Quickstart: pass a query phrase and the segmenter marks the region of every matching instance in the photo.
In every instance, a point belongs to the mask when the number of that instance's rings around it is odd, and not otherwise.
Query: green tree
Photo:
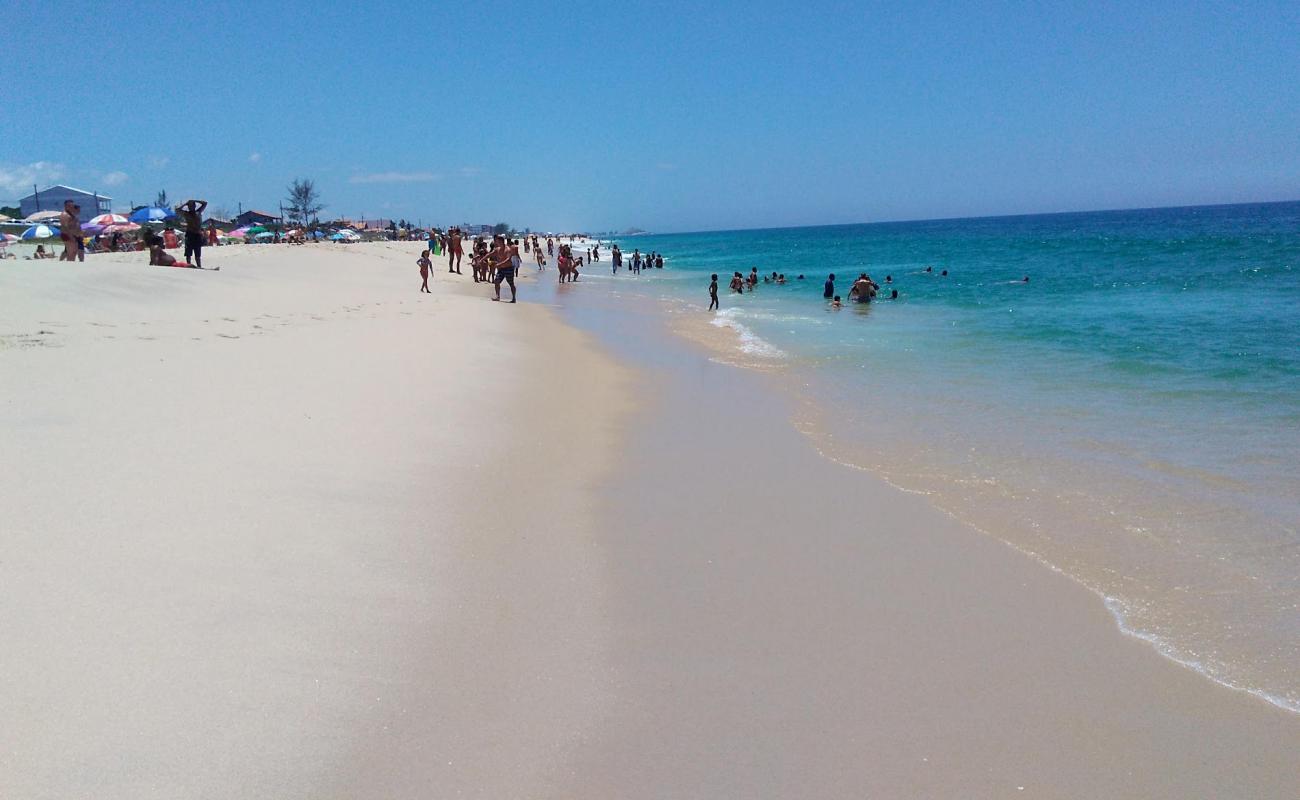
[[[299,179],[295,178],[288,188],[287,209],[289,218],[302,224],[306,224],[315,217],[325,207],[312,179]]]
[[[510,231],[510,226],[508,223],[500,222],[493,227],[493,231],[494,235],[503,235]]]
[[[14,218],[19,218],[21,215],[21,211],[19,207],[0,206],[0,214]]]

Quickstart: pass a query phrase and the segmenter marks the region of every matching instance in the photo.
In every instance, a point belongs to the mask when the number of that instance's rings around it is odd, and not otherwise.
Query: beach
[[[674,336],[658,305],[630,302],[594,279],[556,287],[553,269],[521,284],[520,305],[498,304],[435,256],[431,295],[418,293],[417,243],[214,247],[203,258],[221,271],[145,267],[144,253],[92,256],[83,264],[9,262],[0,267],[0,427],[4,434],[0,649],[0,797],[290,797],[1297,797],[1300,715],[1210,681],[1121,631],[1100,598],[1076,582],[869,472],[834,463],[790,423],[800,412],[773,375],[719,363],[711,349]]]

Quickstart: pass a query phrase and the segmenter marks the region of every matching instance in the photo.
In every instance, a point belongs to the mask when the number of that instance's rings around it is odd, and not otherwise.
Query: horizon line
[[[615,234],[620,235],[683,235],[705,233],[722,233],[765,230],[793,230],[797,229],[933,222],[946,222],[1071,215],[1147,211],[1161,211],[1185,209],[1206,209],[1242,206],[1300,204],[1300,198],[1287,200],[1250,201],[1223,203],[1207,203],[1166,206],[1148,206],[1123,208],[1080,209],[1074,210],[996,214],[984,214],[969,216],[891,219],[853,222],[766,226],[670,231],[645,231],[640,234]]]

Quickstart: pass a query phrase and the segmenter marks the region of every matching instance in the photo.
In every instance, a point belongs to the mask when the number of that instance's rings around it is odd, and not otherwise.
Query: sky
[[[591,3],[196,3],[119,5],[55,2],[8,4],[0,28],[0,205],[55,181],[112,195],[115,207],[150,202],[161,189],[173,200],[203,197],[216,209],[276,209],[294,178],[315,179],[329,216],[405,218],[429,224],[504,222],[537,230],[708,230],[1084,210],[1300,199],[1300,3],[943,3],[721,2]]]

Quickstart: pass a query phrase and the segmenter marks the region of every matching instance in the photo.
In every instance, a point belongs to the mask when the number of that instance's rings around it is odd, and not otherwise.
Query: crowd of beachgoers
[[[225,231],[213,220],[202,219],[208,202],[191,198],[173,208],[141,208],[126,217],[108,213],[81,224],[80,207],[70,199],[57,215],[58,228],[42,224],[42,220],[55,221],[54,212],[45,212],[22,237],[60,239],[60,253],[39,242],[30,258],[84,261],[87,253],[147,251],[149,266],[201,268],[203,248],[242,243],[301,244],[318,239],[344,243],[363,241],[362,235],[345,226],[336,230],[250,226]],[[510,290],[512,304],[518,299],[516,280],[528,256],[540,273],[554,260],[560,284],[579,280],[582,269],[602,261],[601,242],[576,234],[522,234],[467,235],[458,225],[445,228],[385,230],[377,234],[384,238],[428,242],[417,261],[421,279],[420,292],[428,292],[433,255],[446,255],[449,274],[461,275],[466,250],[473,281],[493,284],[493,300],[500,301],[503,282]],[[899,299],[892,275],[886,275],[882,284],[863,271],[850,283],[846,298],[837,292],[835,274],[828,274],[821,294],[831,309],[839,309],[844,302],[868,303],[878,298]],[[664,255],[654,251],[643,254],[638,247],[627,257],[616,242],[609,247],[608,256],[613,277],[623,268],[630,276],[664,268]],[[787,275],[776,271],[760,276],[756,266],[747,275],[733,271],[727,286],[736,295],[755,292],[761,284],[786,285]],[[719,310],[719,275],[710,274],[708,310]],[[3,246],[20,238],[4,233]],[[181,259],[168,251],[184,248]],[[948,269],[934,274],[947,278]],[[801,273],[791,280],[806,280]]]

